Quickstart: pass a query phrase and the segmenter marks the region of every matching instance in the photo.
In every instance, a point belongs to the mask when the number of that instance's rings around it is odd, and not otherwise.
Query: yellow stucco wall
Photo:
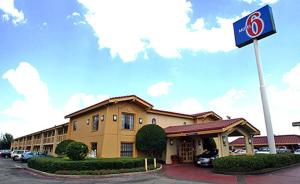
[[[157,125],[162,126],[160,127],[165,128],[169,126],[175,126],[184,125],[184,123],[185,121],[187,125],[195,123],[194,122],[194,120],[192,119],[187,118],[175,117],[164,115],[149,113],[147,115],[147,123],[150,124],[152,123],[152,119],[155,118],[156,120]]]
[[[127,102],[120,102],[100,109],[95,111],[86,113],[71,119],[70,122],[69,135],[70,139],[83,142],[91,149],[91,142],[97,142],[97,157],[105,157],[107,158],[120,157],[120,153],[121,143],[133,143],[134,148],[133,155],[135,158],[138,154],[135,148],[135,136],[137,132],[146,122],[146,111],[141,107],[133,103]],[[131,130],[122,129],[122,113],[130,113],[134,114],[134,128]],[[92,117],[98,114],[100,118],[104,114],[104,121],[99,120],[99,127],[98,131],[92,131]],[[77,130],[73,132],[73,123],[75,120],[77,123]],[[117,121],[113,121],[113,115],[117,115]],[[138,123],[140,118],[143,120],[142,124]],[[89,124],[86,123],[87,119],[90,119]]]

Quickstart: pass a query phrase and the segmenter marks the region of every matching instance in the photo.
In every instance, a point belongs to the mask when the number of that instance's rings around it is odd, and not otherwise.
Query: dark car
[[[210,151],[206,151],[200,155],[196,156],[195,163],[196,165],[201,166],[212,166],[212,161],[218,157],[218,150],[212,150]]]
[[[31,152],[26,152],[22,154],[21,159],[22,162],[27,162],[29,159],[37,157],[47,157],[47,154],[38,152],[33,152],[29,151]]]
[[[11,156],[11,151],[9,150],[2,150],[0,156],[4,158],[10,158]]]

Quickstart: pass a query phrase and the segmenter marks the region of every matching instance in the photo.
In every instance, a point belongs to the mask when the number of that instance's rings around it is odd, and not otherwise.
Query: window
[[[77,121],[73,121],[73,131],[76,131],[77,129]]]
[[[133,143],[121,143],[121,157],[132,157],[133,155]]]
[[[134,126],[134,114],[128,113],[122,113],[122,129],[125,129],[132,130]]]
[[[68,127],[66,126],[64,127],[63,128],[63,134],[67,134]]]
[[[152,124],[156,124],[156,119],[154,118],[152,118]]]
[[[94,117],[93,115],[93,120],[92,129],[93,131],[97,131],[99,126],[99,115],[95,115]]]

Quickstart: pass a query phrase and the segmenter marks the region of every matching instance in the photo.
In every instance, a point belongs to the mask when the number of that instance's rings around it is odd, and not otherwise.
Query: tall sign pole
[[[276,33],[271,7],[267,5],[260,9],[237,21],[233,25],[234,29],[236,46],[240,48],[253,42],[257,66],[260,85],[260,90],[262,103],[263,107],[268,143],[270,149],[270,153],[275,154],[276,150],[274,137],[272,125],[267,96],[263,76],[263,72],[262,65],[260,61],[260,57],[258,45],[258,40],[268,36],[272,34]]]

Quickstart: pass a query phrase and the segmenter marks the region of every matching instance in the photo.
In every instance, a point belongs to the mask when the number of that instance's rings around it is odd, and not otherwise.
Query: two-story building
[[[245,139],[245,143],[248,155],[253,153],[252,136],[259,134],[259,130],[253,126],[243,118],[224,120],[218,115],[212,111],[193,114],[188,114],[178,113],[154,109],[153,105],[134,95],[124,96],[111,98],[96,104],[64,116],[69,119],[67,138],[85,143],[89,149],[95,156],[108,158],[115,157],[135,157],[144,155],[138,151],[135,146],[135,137],[138,130],[143,126],[147,124],[156,124],[164,128],[167,136],[167,141],[166,150],[162,157],[167,164],[171,163],[171,155],[177,155],[184,162],[192,162],[194,156],[203,152],[203,139],[210,137],[214,138],[218,148],[220,157],[229,155],[229,151],[228,136],[243,136]],[[53,128],[43,132],[42,140],[49,137],[57,136],[56,131],[49,133],[54,130]],[[49,142],[53,142],[52,147],[44,147],[48,144],[42,144],[44,150],[46,149],[53,151],[57,142],[55,144],[50,137]],[[27,148],[23,146],[15,146],[15,148]],[[24,138],[22,137],[17,140]]]
[[[56,145],[62,141],[67,139],[68,123],[66,123],[56,126],[43,130],[30,134],[14,139],[14,140],[11,145],[11,149],[14,150],[27,150],[41,152],[45,152],[51,155],[54,155],[54,151],[56,147]]]

